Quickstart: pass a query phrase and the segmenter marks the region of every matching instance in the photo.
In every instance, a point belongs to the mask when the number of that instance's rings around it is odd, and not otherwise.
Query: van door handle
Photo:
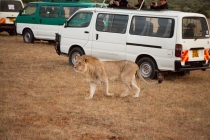
[[[36,18],[31,18],[34,19]]]
[[[96,40],[98,40],[98,34],[96,34]]]
[[[86,33],[90,33],[87,31],[83,32]]]
[[[40,24],[42,20],[40,18]]]

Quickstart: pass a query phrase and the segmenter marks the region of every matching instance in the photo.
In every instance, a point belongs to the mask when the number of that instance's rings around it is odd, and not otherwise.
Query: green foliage
[[[41,0],[22,0],[24,4],[25,2],[26,4],[30,2],[39,1],[43,1]]]
[[[199,13],[203,14],[208,18],[210,18],[210,10],[202,9],[200,9],[196,12]]]

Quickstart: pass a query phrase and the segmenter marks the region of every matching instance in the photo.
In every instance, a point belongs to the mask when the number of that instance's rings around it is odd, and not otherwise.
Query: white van
[[[58,54],[62,54],[68,56],[70,65],[75,65],[75,56],[85,54],[94,56],[102,60],[129,60],[138,64],[140,68],[141,74],[145,77],[156,78],[156,70],[163,71],[179,72],[183,74],[190,71],[199,69],[204,70],[209,67],[210,40],[209,35],[209,27],[205,16],[197,13],[188,13],[176,11],[144,11],[119,9],[99,8],[92,8],[86,9],[86,8],[78,11],[70,18],[69,18],[56,36],[56,43],[55,47]]]
[[[23,7],[23,4],[21,0],[0,0],[0,32],[1,32],[5,31],[9,33],[9,35],[14,35],[16,32],[15,26],[14,22],[19,12]]]

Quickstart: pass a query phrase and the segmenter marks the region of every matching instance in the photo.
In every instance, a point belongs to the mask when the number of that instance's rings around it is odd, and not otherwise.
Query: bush
[[[203,14],[208,18],[210,18],[210,10],[206,10],[204,7],[204,9],[200,9],[197,11],[195,12]]]
[[[43,1],[41,0],[22,0],[23,3],[27,3],[37,1]]]

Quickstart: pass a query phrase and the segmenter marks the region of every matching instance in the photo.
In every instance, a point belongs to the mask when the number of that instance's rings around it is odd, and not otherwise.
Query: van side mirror
[[[67,21],[65,21],[64,26],[64,28],[66,28],[68,24]]]
[[[21,8],[19,11],[19,15],[21,15],[24,9],[25,8]]]
[[[19,11],[19,14],[21,14],[22,10],[21,8]]]

